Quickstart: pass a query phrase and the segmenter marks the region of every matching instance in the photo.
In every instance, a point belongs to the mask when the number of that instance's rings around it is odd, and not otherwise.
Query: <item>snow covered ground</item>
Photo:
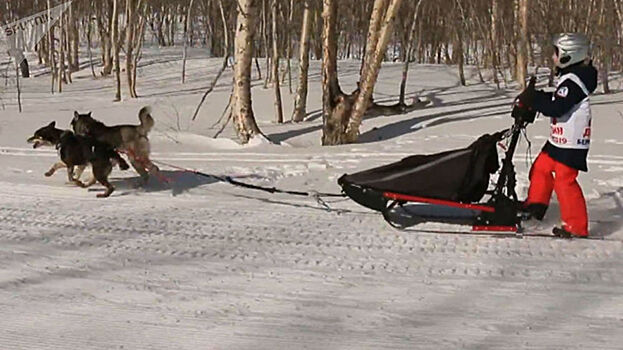
[[[454,67],[418,64],[411,69],[407,92],[430,98],[432,106],[405,115],[383,116],[364,121],[360,144],[321,148],[320,63],[313,62],[307,121],[299,124],[275,125],[271,91],[256,80],[253,95],[255,112],[261,129],[277,144],[258,142],[242,147],[235,142],[230,125],[219,139],[211,139],[230,91],[231,71],[226,73],[194,122],[189,119],[221,60],[202,58],[198,50],[191,53],[187,83],[181,85],[179,50],[146,54],[139,73],[139,99],[113,103],[113,79],[92,79],[88,68],[74,75],[74,84],[64,86],[63,94],[49,94],[50,77],[34,68],[37,78],[22,80],[24,113],[17,113],[14,91],[6,90],[1,96],[4,107],[0,112],[0,349],[521,349],[620,349],[623,342],[623,165],[623,93],[593,96],[593,139],[589,162],[590,172],[579,175],[589,206],[591,233],[605,240],[508,239],[398,231],[386,225],[381,216],[344,199],[328,201],[334,211],[327,211],[312,198],[275,195],[237,188],[170,167],[163,163],[236,178],[251,183],[297,190],[340,191],[335,181],[340,175],[394,161],[411,154],[435,152],[465,146],[481,134],[508,128],[510,104],[517,90],[496,91],[493,85],[478,83],[475,70],[468,71],[469,87],[460,87]],[[109,199],[95,199],[102,187],[86,190],[67,185],[64,170],[47,179],[43,174],[57,158],[55,149],[32,149],[25,140],[38,128],[54,120],[68,129],[74,110],[89,112],[107,124],[136,123],[139,108],[151,104],[157,127],[151,136],[154,160],[158,161],[169,184],[154,179],[144,188],[136,188],[137,173],[115,170],[111,177],[117,189]],[[528,128],[532,152],[523,140],[516,157],[519,196],[526,196],[528,166],[544,142],[549,126],[543,119]],[[390,63],[384,67],[374,95],[379,102],[395,103],[401,67]],[[359,62],[340,62],[340,80],[346,92],[355,87]],[[547,231],[560,220],[555,199],[545,222],[535,229]],[[286,86],[283,90],[286,116],[293,110]],[[612,85],[621,90],[617,75]]]

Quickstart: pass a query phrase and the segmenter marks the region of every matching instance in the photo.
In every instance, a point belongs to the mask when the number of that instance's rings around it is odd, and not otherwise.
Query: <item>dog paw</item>
[[[45,173],[44,174],[45,177],[49,177],[53,175],[54,173],[53,171],[49,171]]]
[[[106,192],[102,193],[96,195],[97,198],[106,198],[110,196],[114,190],[112,189],[108,190]]]

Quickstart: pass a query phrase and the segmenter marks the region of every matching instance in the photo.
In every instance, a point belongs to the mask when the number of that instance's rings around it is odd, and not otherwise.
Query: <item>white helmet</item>
[[[558,51],[557,53],[559,57],[557,67],[564,68],[584,60],[588,57],[589,51],[590,43],[586,35],[579,33],[562,33],[554,36],[553,40],[553,44]]]

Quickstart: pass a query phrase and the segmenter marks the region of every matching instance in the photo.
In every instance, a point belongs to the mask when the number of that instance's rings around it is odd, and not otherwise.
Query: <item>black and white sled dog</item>
[[[138,117],[141,125],[122,125],[108,126],[92,117],[90,112],[86,114],[81,114],[74,111],[74,117],[71,123],[74,132],[78,135],[85,135],[94,137],[96,140],[107,144],[117,150],[127,155],[133,168],[138,172],[145,184],[148,180],[150,172],[159,171],[158,167],[152,163],[149,157],[150,153],[150,143],[148,138],[148,134],[154,126],[154,120],[151,115],[151,109],[148,107],[143,107],[140,111]]]
[[[96,196],[101,198],[108,197],[114,191],[114,187],[109,183],[108,179],[113,167],[113,162],[117,162],[122,170],[127,170],[129,166],[125,160],[108,144],[98,141],[94,138],[89,136],[75,135],[71,130],[62,130],[55,127],[56,122],[51,122],[50,124],[37,130],[32,137],[28,138],[27,142],[32,143],[34,149],[43,146],[55,146],[59,151],[61,161],[54,164],[49,171],[45,173],[45,176],[52,176],[56,170],[67,167],[68,181],[82,187],[88,187],[92,185],[97,181],[106,187],[106,192]],[[78,168],[81,173],[88,164],[92,166],[93,176],[88,183],[82,183],[79,179],[74,176],[74,168]]]

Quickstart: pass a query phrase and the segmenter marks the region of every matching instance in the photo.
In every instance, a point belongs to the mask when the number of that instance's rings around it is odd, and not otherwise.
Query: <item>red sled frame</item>
[[[406,202],[423,203],[463,209],[474,210],[486,213],[494,214],[497,209],[493,206],[485,204],[463,203],[446,200],[422,197],[389,192],[384,192],[382,197],[398,202]],[[472,224],[472,232],[506,232],[517,233],[520,229],[518,224],[512,225],[501,225],[479,224]]]

